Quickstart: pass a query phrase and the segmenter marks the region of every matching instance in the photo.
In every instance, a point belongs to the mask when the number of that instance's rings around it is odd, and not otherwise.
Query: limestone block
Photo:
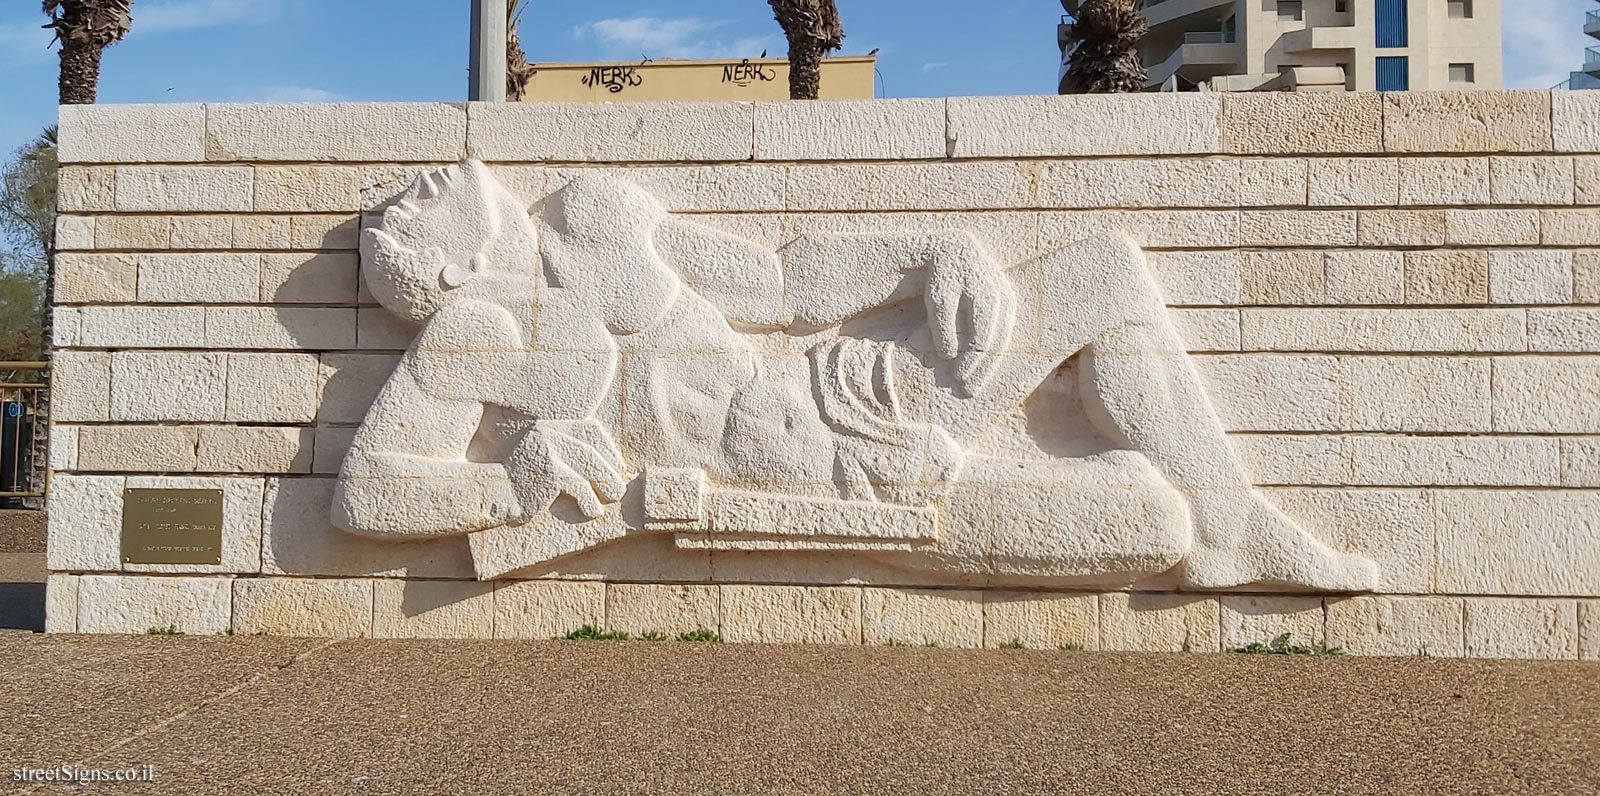
[[[111,370],[109,418],[114,421],[220,421],[224,419],[227,387],[227,355],[214,353],[118,352],[111,355]]]
[[[1189,247],[1202,248],[1235,247],[1240,245],[1240,215],[1233,211],[1195,210],[1091,210],[1087,211],[1046,211],[1039,214],[1041,247],[1047,252],[1069,243],[1083,240],[1094,231],[1124,233],[1142,247]]]
[[[400,356],[395,354],[350,353],[326,353],[319,357],[318,377],[319,393],[317,404],[317,421],[325,423],[361,423],[374,400],[399,363]]]
[[[213,161],[370,162],[442,162],[458,160],[465,155],[467,115],[459,104],[433,103],[322,103],[314,104],[207,104],[206,158]]]
[[[1559,152],[1600,152],[1600,98],[1589,96],[1584,92],[1555,91],[1550,93],[1552,103],[1553,149]]]
[[[1121,156],[1171,154],[1217,154],[1222,96],[1195,93],[1178,96],[1129,94],[1107,95],[984,97],[949,98],[948,107],[949,155],[956,158],[1001,157]],[[1146,123],[1129,125],[1127,119],[1141,119]]]
[[[310,422],[316,417],[319,379],[317,357],[310,354],[249,354],[233,353],[228,355],[228,369],[225,419],[234,422],[272,422],[287,423]]]
[[[1566,157],[1501,157],[1490,157],[1491,203],[1499,205],[1560,205],[1573,203],[1575,180],[1574,159]]]
[[[157,215],[153,216],[101,216],[96,221],[92,248],[105,249],[153,250],[167,249],[171,244],[173,217]]]
[[[381,210],[393,205],[395,198],[407,189],[417,176],[437,169],[447,164],[441,162],[428,164],[379,164],[361,166],[361,211]],[[515,181],[514,177],[534,177],[518,187],[530,192],[526,195],[520,194],[530,206],[544,195],[544,167],[517,167],[493,166],[493,170],[508,186]]]
[[[188,254],[144,254],[139,257],[138,300],[147,303],[256,303],[260,297],[260,271],[261,255],[229,253],[192,253]]]
[[[1239,303],[1241,296],[1241,254],[1236,251],[1201,251],[1197,252],[1148,252],[1147,259],[1150,269],[1155,275],[1165,301],[1170,305],[1227,305]]]
[[[232,626],[235,633],[249,635],[355,638],[368,637],[373,633],[375,595],[374,581],[361,579],[240,578],[233,581],[232,610]]]
[[[289,218],[290,232],[288,248],[314,250],[352,250],[357,248],[359,231],[359,216],[345,215],[297,215]]]
[[[87,471],[120,472],[188,472],[196,470],[197,458],[198,428],[190,426],[86,426],[80,432],[81,453],[78,468]]]
[[[493,629],[495,638],[556,639],[584,626],[606,627],[606,584],[592,582],[523,580],[498,582],[494,586],[494,614]]]
[[[1325,637],[1324,611],[1321,597],[1225,595],[1220,596],[1221,642],[1224,650],[1259,642],[1266,643],[1284,633],[1290,633],[1292,643],[1306,643],[1323,641]]]
[[[51,425],[48,445],[49,469],[53,472],[70,471],[78,469],[78,436],[79,426]]]
[[[1558,439],[1542,437],[1466,437],[1358,436],[1351,440],[1352,483],[1395,486],[1560,486],[1560,453]]]
[[[1418,489],[1273,488],[1265,490],[1271,502],[1325,543],[1337,550],[1352,552],[1382,562],[1377,587],[1379,592],[1422,593],[1433,591],[1436,521],[1432,496],[1439,493]]]
[[[1538,357],[1503,357],[1494,359],[1493,404],[1493,430],[1497,432],[1540,433],[1600,433],[1600,358],[1578,356],[1562,357],[1542,356]]]
[[[227,249],[233,246],[233,217],[227,216],[180,215],[171,217],[171,245],[173,249]]]
[[[1195,361],[1220,419],[1228,429],[1236,431],[1309,431],[1338,429],[1339,419],[1338,363],[1335,357],[1267,355],[1221,355],[1197,357]]]
[[[83,307],[79,313],[79,330],[78,345],[105,348],[199,348],[205,346],[206,308],[191,306],[169,307],[124,306]]]
[[[333,478],[268,479],[264,500],[263,538],[261,548],[263,573],[277,575],[472,578],[475,574],[464,538],[420,540],[399,544],[356,536],[332,527],[332,498],[336,482]]]
[[[1600,204],[1600,157],[1589,156],[1573,158],[1574,198],[1576,204],[1585,205]]]
[[[80,314],[77,307],[56,306],[49,309],[53,322],[53,327],[51,331],[51,342],[57,349],[73,347],[79,345],[81,321]]]
[[[1308,204],[1308,161],[1301,159],[1279,158],[1240,158],[1239,206],[1244,207],[1273,206],[1304,206]]]
[[[56,218],[55,237],[55,245],[59,251],[81,250],[95,248],[95,217],[61,215]]]
[[[356,325],[357,347],[361,349],[402,351],[409,347],[418,330],[416,326],[389,313],[381,308],[360,307],[357,311]]]
[[[1357,241],[1357,213],[1353,211],[1268,210],[1264,211],[1246,210],[1240,213],[1240,244],[1246,246],[1354,246]]]
[[[1447,214],[1445,210],[1361,210],[1358,219],[1358,241],[1361,246],[1443,246],[1446,240]]]
[[[1562,304],[1573,300],[1573,256],[1571,251],[1549,250],[1502,250],[1489,253],[1489,300],[1494,303],[1517,304]]]
[[[1593,246],[1600,237],[1600,208],[1581,208],[1577,209],[1546,209],[1541,211],[1542,243],[1547,246]]]
[[[652,161],[661,162],[750,160],[753,153],[754,110],[752,104],[723,102],[555,103],[524,102],[520,103],[473,103],[467,108],[471,121],[467,136],[467,156],[483,160],[510,161]]]
[[[258,478],[179,476],[137,476],[129,475],[124,485],[129,489],[220,489],[223,494],[223,515],[221,541],[221,562],[216,564],[139,564],[123,562],[122,569],[131,572],[174,573],[257,573],[261,571],[263,481]]]
[[[256,166],[255,171],[253,208],[255,212],[323,212],[356,211],[361,209],[361,196],[362,170],[356,167],[328,166]]]
[[[1400,203],[1404,205],[1434,206],[1443,205],[1453,206],[1487,204],[1490,198],[1490,171],[1488,158],[1434,158],[1404,158],[1399,160]]]
[[[253,215],[233,217],[232,222],[232,247],[240,249],[291,249],[293,225],[309,223],[304,217]],[[310,217],[316,221],[327,217]],[[318,248],[314,244],[308,248]]]
[[[908,224],[924,229],[972,234],[997,262],[1009,264],[1025,262],[1085,236],[1078,213],[1046,214],[1053,218],[1049,237],[1041,241],[1040,213],[1032,211],[973,211],[954,213],[807,213],[767,216],[758,214],[706,215],[695,217],[700,223],[775,249],[802,235],[884,233],[903,231]],[[1197,238],[1213,233],[1205,220],[1195,220]],[[1237,238],[1235,225],[1233,240]]]
[[[784,191],[789,167],[759,164],[732,165],[640,166],[606,170],[621,175],[650,192],[669,211],[677,213],[782,211],[784,207]],[[541,167],[499,166],[491,170],[508,189],[520,197],[528,196],[530,206],[563,187],[574,178],[597,172],[593,167],[545,169]],[[530,186],[525,189],[515,185],[519,177]],[[535,171],[541,176],[537,181],[526,175]]]
[[[755,159],[787,161],[867,159],[881,160],[946,158],[946,120],[945,99],[919,99],[823,101],[805,103],[783,102],[761,102],[754,105]]]
[[[190,635],[213,635],[225,633],[231,622],[231,579],[224,577],[176,577],[109,575],[86,575],[78,578],[77,633],[147,634],[152,629],[169,630]]]
[[[58,189],[57,200],[59,212],[108,212],[116,209],[115,192],[115,167],[107,166],[79,167],[63,165],[58,174]]]
[[[354,309],[312,307],[220,307],[205,307],[205,346],[216,348],[315,350],[344,349],[354,347],[356,340],[356,313]]]
[[[1590,437],[1565,437],[1560,439],[1562,467],[1562,487],[1576,487],[1600,488],[1600,438]]]
[[[1434,493],[1439,525],[1437,587],[1442,592],[1466,594],[1600,596],[1600,549],[1592,543],[1600,529],[1600,493],[1575,490],[1484,490],[1442,490]]]
[[[1100,641],[1099,649],[1109,651],[1166,652],[1218,652],[1221,648],[1220,607],[1217,598],[1192,595],[1145,593],[1112,592],[1099,595]]]
[[[198,429],[198,449],[196,470],[203,472],[269,474],[311,472],[313,445],[313,429],[273,426],[203,426]]]
[[[1035,185],[1040,179],[1036,164],[1012,161],[976,161],[956,163],[842,164],[790,166],[784,192],[785,207],[792,211],[930,210],[955,210],[1028,208],[1041,204],[1035,197]]]
[[[1309,160],[1309,205],[1337,207],[1372,207],[1393,206],[1398,204],[1400,192],[1400,161],[1392,158],[1324,158]]]
[[[1294,434],[1236,434],[1229,437],[1229,442],[1240,463],[1256,485],[1332,485],[1349,483],[1349,438],[1341,436]]]
[[[1600,660],[1600,601],[1590,600],[1578,601],[1579,623],[1579,658],[1583,660]]]
[[[976,591],[863,588],[861,601],[862,643],[870,645],[903,644],[969,648],[984,646],[984,593]]]
[[[1224,152],[1256,154],[1373,153],[1383,151],[1383,110],[1379,95],[1348,93],[1232,93],[1222,95],[1222,143]]]
[[[1325,260],[1326,300],[1332,304],[1399,304],[1405,301],[1405,274],[1403,253],[1394,251],[1362,249],[1326,252]]]
[[[375,583],[373,606],[373,637],[378,638],[453,638],[484,639],[493,638],[495,612],[493,584],[488,582],[378,579]]]
[[[1467,657],[1486,658],[1573,660],[1579,658],[1577,601],[1565,599],[1466,598],[1465,603],[1465,653]]]
[[[718,586],[706,585],[637,584],[611,583],[604,586],[604,628],[637,635],[652,632],[662,633],[671,637],[698,630],[716,630],[720,623]],[[602,625],[598,620],[591,624]],[[582,623],[567,629],[579,627]]]
[[[1573,253],[1573,277],[1574,287],[1573,302],[1581,304],[1600,304],[1600,251],[1579,251]]]
[[[1293,309],[1247,308],[1242,310],[1243,345],[1248,349],[1285,351],[1414,352],[1486,352],[1523,351],[1527,349],[1525,313],[1517,309],[1451,309],[1429,310],[1395,309]]]
[[[131,302],[136,300],[138,256],[129,254],[61,253],[56,255],[55,301],[60,302]]]
[[[1236,160],[1198,159],[1127,160],[1123,159],[1078,159],[1044,163],[1037,174],[1038,206],[1058,208],[1154,208],[1177,207],[1233,207],[1238,203],[1240,166]]]
[[[352,443],[356,428],[352,427],[320,426],[315,429],[314,454],[311,472],[318,474],[336,475],[341,468],[342,463]]]
[[[247,167],[219,166],[118,166],[115,193],[115,209],[121,212],[249,212],[252,204],[252,170]]]
[[[58,156],[62,163],[182,163],[204,161],[205,107],[195,103],[162,103],[156,104],[61,105],[59,116]]]
[[[264,303],[355,304],[357,299],[357,275],[359,271],[359,256],[353,252],[323,252],[306,254],[260,254],[261,279],[259,289],[259,300]]]
[[[1464,654],[1463,600],[1459,598],[1359,596],[1326,601],[1328,643],[1354,655],[1460,657]]]
[[[1340,430],[1395,432],[1487,432],[1491,429],[1491,362],[1485,357],[1373,357],[1349,356],[1340,358],[1341,406]]]
[[[102,352],[58,351],[52,355],[52,390],[50,412],[55,422],[83,422],[104,421],[109,419],[111,369],[111,354]]]
[[[46,579],[44,612],[45,616],[44,633],[74,633],[77,629],[77,615],[78,575],[50,574]]]
[[[1501,92],[1387,92],[1380,94],[1383,99],[1384,146],[1390,152],[1548,152],[1551,142],[1551,91],[1506,91]]]
[[[1517,245],[1538,245],[1541,239],[1540,216],[1536,210],[1453,210],[1446,211],[1446,239],[1448,244],[1494,246]]]
[[[1320,250],[1284,250],[1280,251],[1248,251],[1243,253],[1241,264],[1242,302],[1249,304],[1317,304],[1323,301],[1326,290],[1324,255]]]
[[[50,480],[48,499],[46,565],[51,571],[115,571],[121,568],[120,537],[125,479],[119,476],[70,475],[57,473]]]
[[[1240,347],[1240,319],[1238,309],[1176,309],[1170,311],[1173,323],[1189,351],[1238,351]]]
[[[1428,251],[1409,251],[1404,253],[1405,304],[1481,304],[1487,302],[1489,295],[1489,254],[1482,251],[1432,250]]]
[[[853,587],[814,587],[792,586],[725,585],[719,587],[721,596],[721,635],[725,641],[739,643],[860,644],[862,635],[861,589]]]

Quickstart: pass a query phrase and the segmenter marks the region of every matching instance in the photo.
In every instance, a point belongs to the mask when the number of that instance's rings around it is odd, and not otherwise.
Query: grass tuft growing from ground
[[[716,631],[702,628],[692,631],[683,633],[678,636],[678,640],[682,642],[707,643],[721,643],[722,639]]]
[[[1292,644],[1292,634],[1284,633],[1265,643],[1255,641],[1247,645],[1230,648],[1228,652],[1246,654],[1311,655],[1334,656],[1346,654],[1341,647],[1327,645],[1325,642],[1317,641],[1307,645]]]
[[[579,641],[625,641],[629,639],[629,633],[618,631],[607,631],[592,625],[586,625],[578,629],[570,632],[565,636],[566,640]]]

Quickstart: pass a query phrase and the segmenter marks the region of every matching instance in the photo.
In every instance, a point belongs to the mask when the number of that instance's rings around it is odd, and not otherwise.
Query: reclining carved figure
[[[682,547],[747,550],[847,550],[910,568],[988,577],[994,582],[1123,586],[1155,578],[1193,589],[1258,584],[1341,591],[1374,589],[1378,570],[1370,560],[1329,549],[1258,495],[1233,453],[1136,245],[1119,235],[1100,235],[1003,270],[968,232],[934,231],[799,235],[775,251],[668,213],[645,189],[600,172],[575,177],[546,199],[536,221],[481,163],[469,161],[421,176],[362,238],[363,275],[380,304],[420,329],[361,426],[340,473],[334,524],[354,533],[392,539],[468,535],[479,578],[495,577],[636,534],[672,534]]]

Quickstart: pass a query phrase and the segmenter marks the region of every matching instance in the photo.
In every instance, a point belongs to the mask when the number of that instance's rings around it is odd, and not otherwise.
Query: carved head
[[[383,215],[380,225],[363,231],[361,242],[362,270],[370,290],[379,303],[394,314],[420,322],[451,301],[453,291],[486,274],[514,274],[528,277],[531,285],[538,268],[537,231],[521,203],[500,185],[480,161],[471,160],[419,175],[412,184]]]

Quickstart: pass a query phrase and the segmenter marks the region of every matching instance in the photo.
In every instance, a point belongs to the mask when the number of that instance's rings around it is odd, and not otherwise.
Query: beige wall
[[[726,59],[722,60],[669,60],[648,62],[570,63],[537,63],[525,96],[526,101],[600,102],[623,101],[704,100],[756,101],[789,99],[789,65],[786,59]],[[826,59],[823,64],[820,92],[821,99],[872,99],[875,95],[875,56],[845,56]]]

